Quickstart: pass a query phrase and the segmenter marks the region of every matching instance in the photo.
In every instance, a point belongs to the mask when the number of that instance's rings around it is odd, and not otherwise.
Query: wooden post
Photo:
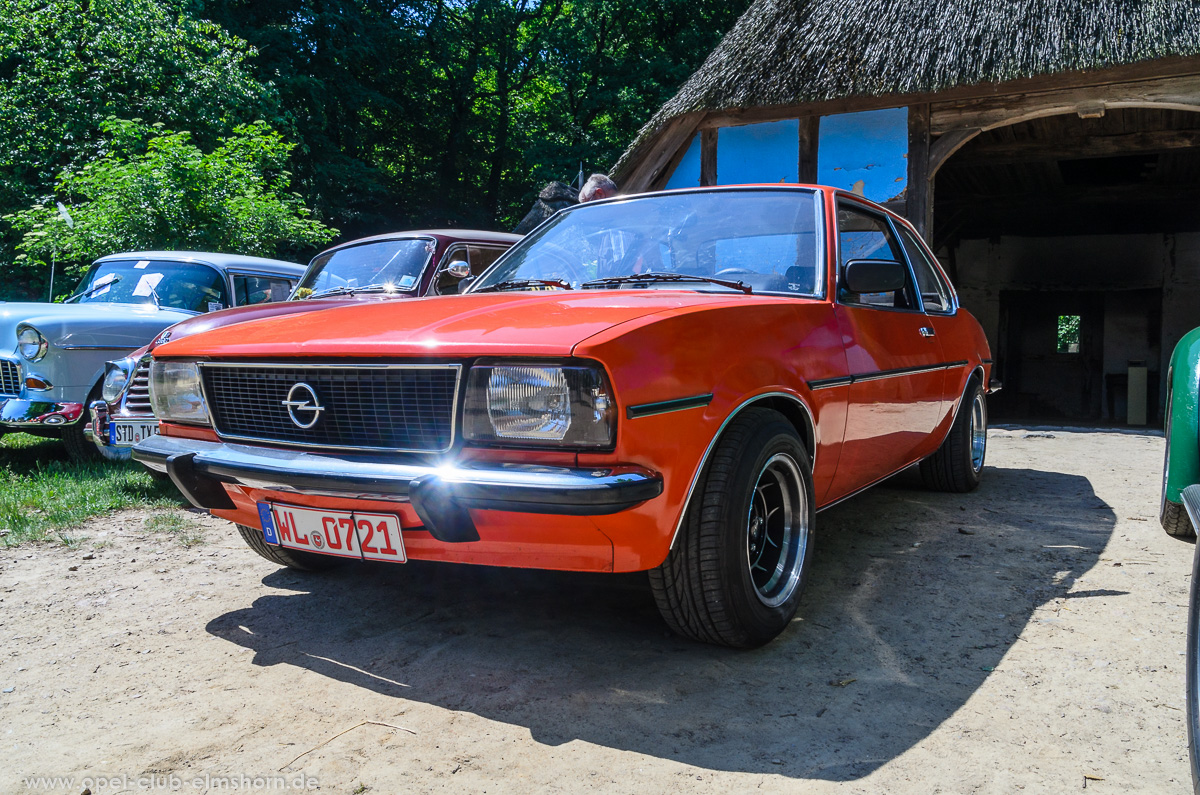
[[[799,148],[798,179],[799,183],[812,184],[817,183],[818,177],[817,167],[818,163],[819,116],[808,116],[799,118]]]
[[[714,128],[702,129],[701,137],[700,182],[701,186],[717,185],[717,148],[718,130]]]
[[[932,187],[929,170],[930,138],[930,107],[928,103],[909,106],[908,111],[908,183],[906,193],[905,215],[916,228],[919,234],[928,241],[932,231]]]

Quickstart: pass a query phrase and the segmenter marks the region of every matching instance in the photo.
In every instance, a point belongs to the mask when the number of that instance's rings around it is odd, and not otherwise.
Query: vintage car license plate
[[[393,514],[387,514],[316,509],[272,503],[257,503],[266,542],[287,548],[347,558],[397,562],[406,562],[399,518]]]
[[[159,432],[159,423],[154,420],[147,421],[109,420],[109,445],[117,447],[130,447]]]

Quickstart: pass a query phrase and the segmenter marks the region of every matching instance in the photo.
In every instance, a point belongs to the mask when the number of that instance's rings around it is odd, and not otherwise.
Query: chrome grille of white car
[[[5,359],[0,359],[0,394],[7,395],[16,395],[20,393],[21,385],[21,378],[20,367],[17,362]]]
[[[124,406],[127,414],[152,415],[153,413],[149,395],[149,373],[151,357],[147,356],[140,360],[127,388]]]

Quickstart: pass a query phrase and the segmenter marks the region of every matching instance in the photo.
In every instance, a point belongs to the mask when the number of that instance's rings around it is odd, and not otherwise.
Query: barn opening
[[[1166,363],[1175,340],[1200,321],[1192,285],[1200,256],[1200,121],[1200,112],[1143,107],[1057,114],[997,127],[974,136],[945,161],[934,177],[931,243],[951,272],[963,304],[980,319],[995,347],[996,370],[1006,387],[990,401],[993,418],[1143,424],[1160,422]]]

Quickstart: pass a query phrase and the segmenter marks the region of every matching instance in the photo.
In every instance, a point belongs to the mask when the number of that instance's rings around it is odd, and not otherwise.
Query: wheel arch
[[[676,523],[668,549],[673,548],[687,515],[691,501],[713,451],[731,422],[744,411],[751,408],[767,408],[775,410],[792,424],[804,445],[815,468],[817,438],[815,418],[811,409],[801,396],[788,392],[769,392],[752,396],[739,403],[723,420],[707,446],[694,473]]]
[[[1164,499],[1174,503],[1180,502],[1180,492],[1184,487],[1200,481],[1200,370],[1200,328],[1184,336],[1177,345],[1171,357],[1168,373],[1166,402],[1170,413],[1164,417],[1166,444],[1164,456]]]

